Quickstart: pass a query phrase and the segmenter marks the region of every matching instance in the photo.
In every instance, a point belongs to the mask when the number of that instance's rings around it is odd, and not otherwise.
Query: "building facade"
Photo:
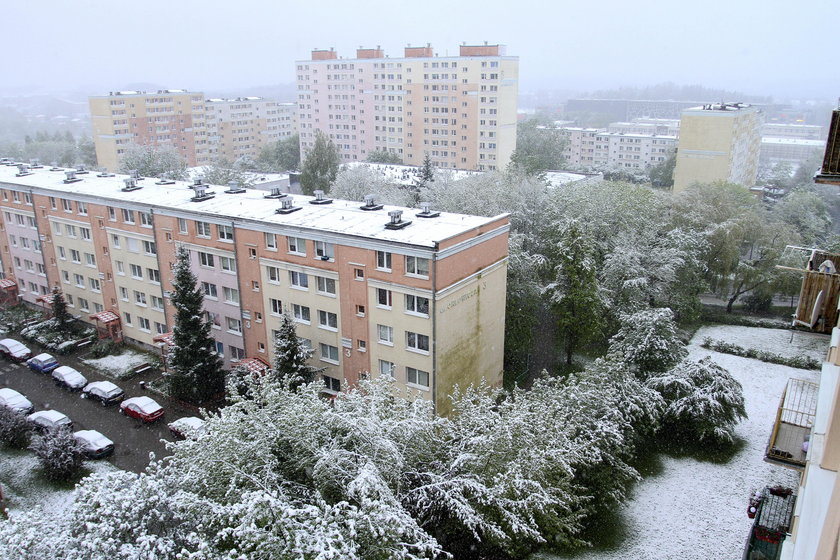
[[[612,168],[633,169],[643,169],[657,165],[665,160],[676,148],[677,136],[640,132],[607,131],[599,129],[572,127],[563,127],[562,130],[568,141],[564,150],[567,163],[572,166],[602,169]],[[617,129],[647,130],[633,123],[614,123]]]
[[[282,103],[258,97],[241,97],[233,99],[207,99],[206,107],[208,135],[215,148],[215,158],[233,163],[243,158],[256,160],[264,146],[272,142],[292,136],[295,132],[296,116],[296,103]]]
[[[33,304],[57,285],[67,295],[68,309],[85,322],[97,311],[111,311],[119,317],[124,337],[142,345],[155,346],[155,336],[172,330],[174,313],[170,301],[173,263],[178,245],[186,247],[205,299],[205,313],[220,354],[229,368],[244,357],[273,358],[273,336],[284,312],[294,317],[298,333],[314,351],[312,364],[323,368],[323,378],[331,392],[366,375],[392,375],[400,386],[435,402],[441,412],[448,410],[447,396],[452,387],[485,379],[494,384],[501,383],[509,220],[506,214],[489,218],[408,209],[292,195],[275,195],[252,189],[237,193],[201,194],[204,184],[191,189],[188,181],[167,185],[149,178],[133,184],[129,178],[38,169],[16,174],[16,167],[0,166],[0,190],[2,255],[5,277],[17,282],[19,298]]]
[[[99,165],[113,172],[117,171],[122,153],[128,144],[151,145],[171,145],[187,162],[188,166],[205,165],[210,163],[214,156],[208,130],[204,95],[199,92],[190,92],[182,90],[160,90],[153,93],[134,91],[117,91],[105,96],[90,97],[89,102],[97,160]]]
[[[398,155],[406,165],[421,165],[428,154],[434,166],[460,169],[489,170],[505,168],[515,147],[516,136],[518,81],[518,57],[506,56],[502,45],[462,46],[458,56],[436,56],[431,47],[405,47],[403,58],[388,58],[382,49],[358,49],[354,59],[339,58],[335,51],[314,50],[310,60],[297,61],[298,114],[302,158],[313,147],[317,129],[333,139],[343,162],[365,160],[372,151],[386,151]]]
[[[750,188],[755,185],[758,168],[761,139],[762,112],[757,107],[737,103],[733,104],[711,104],[687,109],[682,112],[676,166],[674,173],[674,192],[686,190],[692,183],[707,183],[717,181],[729,181]]]

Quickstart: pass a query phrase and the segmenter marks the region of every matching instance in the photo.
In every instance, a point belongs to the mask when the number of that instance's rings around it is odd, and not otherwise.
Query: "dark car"
[[[99,432],[94,430],[82,430],[74,433],[74,437],[83,447],[85,456],[91,459],[98,459],[112,454],[114,450],[114,442],[109,439]]]
[[[18,362],[22,362],[32,356],[31,351],[24,345],[18,341],[10,338],[0,340],[0,354],[13,361]]]
[[[49,373],[61,365],[59,363],[52,355],[46,353],[42,353],[31,358],[26,362],[29,368],[40,373]]]
[[[88,384],[82,389],[81,397],[100,401],[103,406],[112,405],[122,401],[125,397],[125,392],[115,384],[109,381],[96,381]]]

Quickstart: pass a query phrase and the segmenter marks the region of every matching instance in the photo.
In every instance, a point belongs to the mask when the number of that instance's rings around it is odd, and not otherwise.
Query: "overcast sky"
[[[341,56],[354,57],[356,47],[381,45],[391,57],[401,57],[403,46],[431,43],[438,55],[457,54],[460,42],[507,44],[507,54],[520,57],[520,92],[550,89],[585,91],[629,85],[649,85],[669,81],[785,98],[816,97],[833,100],[840,95],[840,70],[837,65],[840,0],[734,0],[727,2],[688,2],[684,0],[546,0],[542,1],[454,0],[331,0],[287,2],[280,0],[139,0],[12,0],[3,6],[0,39],[4,62],[0,91],[64,91],[77,88],[106,92],[137,82],[197,90],[223,90],[294,82],[294,60],[309,58],[311,48],[335,48]]]

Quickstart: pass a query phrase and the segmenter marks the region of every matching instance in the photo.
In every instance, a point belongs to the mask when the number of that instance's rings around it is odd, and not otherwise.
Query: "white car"
[[[2,388],[0,391],[0,406],[4,406],[18,412],[28,414],[34,412],[34,406],[28,399],[18,392],[9,388]]]
[[[114,452],[114,442],[109,439],[99,432],[94,430],[82,430],[74,433],[74,437],[83,447],[85,456],[92,459],[102,458]]]
[[[62,386],[62,385],[71,390],[81,390],[87,383],[86,378],[78,371],[68,366],[61,366],[52,371],[52,376],[56,384]]]
[[[177,439],[184,439],[191,434],[200,434],[204,427],[205,421],[197,417],[185,417],[174,421],[167,425],[173,436]]]
[[[0,340],[0,353],[12,360],[17,362],[21,362],[29,358],[32,354],[28,347],[17,341],[11,338]]]
[[[87,384],[82,390],[81,397],[99,400],[103,406],[105,406],[119,402],[124,398],[125,394],[123,390],[113,383],[109,381],[97,381]]]
[[[36,429],[47,430],[52,430],[62,428],[72,428],[72,420],[64,414],[55,410],[45,410],[33,413],[28,416],[28,419],[35,425]]]

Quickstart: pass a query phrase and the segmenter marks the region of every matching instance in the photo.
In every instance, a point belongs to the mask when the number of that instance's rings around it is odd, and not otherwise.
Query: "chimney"
[[[74,170],[66,170],[65,173],[66,177],[63,182],[66,184],[74,183],[82,180],[81,179],[81,178],[76,177],[76,171]]]
[[[364,197],[364,205],[359,208],[363,210],[370,211],[379,210],[383,208],[383,204],[376,204],[374,194],[369,194]]]
[[[310,200],[310,204],[317,205],[322,205],[329,204],[333,202],[333,200],[325,197],[325,192],[322,190],[315,190],[314,193],[315,199]]]
[[[406,221],[402,220],[402,210],[393,210],[388,212],[390,220],[389,222],[385,224],[385,228],[391,230],[397,230],[402,229],[411,224],[411,221]]]
[[[431,210],[431,202],[420,202],[421,212],[417,213],[416,216],[422,218],[432,218],[440,216],[440,212]]]
[[[281,207],[274,211],[278,214],[282,214],[286,215],[296,211],[301,210],[302,207],[297,207],[293,206],[293,199],[289,197],[281,199]]]

